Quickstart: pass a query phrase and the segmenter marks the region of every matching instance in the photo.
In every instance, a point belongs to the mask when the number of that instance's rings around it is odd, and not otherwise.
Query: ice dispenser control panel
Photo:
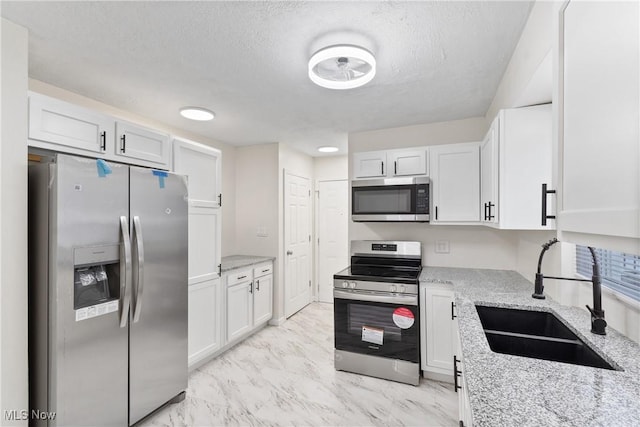
[[[76,313],[76,321],[82,320],[113,312],[118,311],[119,291],[120,244],[108,245],[74,248],[74,309]]]

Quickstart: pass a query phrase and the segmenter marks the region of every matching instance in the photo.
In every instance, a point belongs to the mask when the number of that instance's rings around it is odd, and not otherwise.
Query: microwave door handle
[[[129,310],[131,294],[130,284],[131,280],[131,247],[128,220],[126,216],[120,216],[120,223],[122,242],[120,260],[120,300],[121,304],[120,325],[121,328],[126,327],[129,314]]]

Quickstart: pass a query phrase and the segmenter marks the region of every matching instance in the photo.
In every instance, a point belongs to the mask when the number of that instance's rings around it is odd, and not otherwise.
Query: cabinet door
[[[113,147],[114,135],[114,121],[108,117],[78,106],[34,93],[29,93],[29,145],[78,154],[84,154],[95,157],[107,152],[107,147]]]
[[[192,365],[202,359],[216,351],[221,347],[221,313],[222,309],[221,290],[221,279],[215,279],[188,286],[188,343],[189,365]]]
[[[431,168],[432,206],[431,222],[475,222],[480,220],[480,159],[478,143],[464,143],[430,147]]]
[[[189,277],[190,281],[200,281],[219,277],[221,260],[221,209],[204,208],[189,206],[188,239],[189,251],[188,255]]]
[[[387,175],[386,164],[385,164],[387,160],[385,151],[378,151],[372,152],[353,153],[353,178],[360,178],[383,177]]]
[[[499,118],[496,118],[493,123],[481,145],[481,164],[480,168],[481,174],[481,220],[485,223],[498,223],[498,211],[499,207],[498,194],[498,142],[497,138],[499,137],[498,132]]]
[[[447,290],[426,288],[424,294],[423,304],[426,317],[425,321],[426,327],[426,366],[441,369],[444,374],[451,374],[453,368],[454,342],[454,324],[452,315],[454,296],[452,291]]]
[[[169,135],[165,134],[130,123],[120,121],[116,123],[116,133],[115,156],[124,158],[120,161],[131,162],[131,160],[148,162],[152,166],[169,169],[170,153]]]
[[[272,303],[273,281],[273,275],[267,275],[254,279],[253,320],[254,327],[255,326],[259,325],[271,319],[272,315]]]
[[[221,197],[221,152],[214,148],[183,139],[173,138],[173,152],[174,157],[173,168],[176,173],[188,176],[189,199],[193,206],[210,207],[220,207]]]
[[[398,150],[391,151],[387,154],[389,170],[389,175],[398,176],[423,175],[427,175],[427,148],[420,148],[422,149]]]
[[[250,280],[227,288],[227,339],[229,343],[247,332],[252,328],[252,316],[253,284]]]
[[[616,2],[614,6],[605,2],[572,1],[565,7],[561,24],[563,29],[560,58],[561,82],[560,104],[562,124],[560,138],[562,183],[559,198],[561,205],[557,225],[564,231],[640,239],[640,162],[639,57],[639,2]],[[635,251],[638,244],[635,240]]]

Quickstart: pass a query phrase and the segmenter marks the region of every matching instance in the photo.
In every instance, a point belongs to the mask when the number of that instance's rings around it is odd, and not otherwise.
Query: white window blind
[[[599,262],[602,285],[614,290],[635,300],[640,302],[640,256],[607,250],[601,249],[595,249],[596,255]],[[576,271],[580,274],[589,278],[592,276],[592,257],[590,252],[586,246],[576,245]]]

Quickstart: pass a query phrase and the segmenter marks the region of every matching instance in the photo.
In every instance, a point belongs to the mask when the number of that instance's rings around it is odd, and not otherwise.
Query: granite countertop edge
[[[222,273],[241,268],[261,263],[275,260],[275,257],[268,256],[248,255],[231,255],[229,256],[222,257],[221,262],[221,269]]]
[[[550,299],[538,300],[531,298],[533,284],[515,271],[433,267],[424,267],[420,279],[421,284],[452,282],[455,295],[458,325],[462,350],[463,368],[471,406],[474,426],[540,426],[557,426],[635,425],[640,417],[640,346],[608,326],[606,337],[590,333],[590,317],[587,311],[576,307],[563,306]],[[496,353],[490,349],[475,308],[475,304],[552,312],[597,353],[620,370],[608,370]]]

